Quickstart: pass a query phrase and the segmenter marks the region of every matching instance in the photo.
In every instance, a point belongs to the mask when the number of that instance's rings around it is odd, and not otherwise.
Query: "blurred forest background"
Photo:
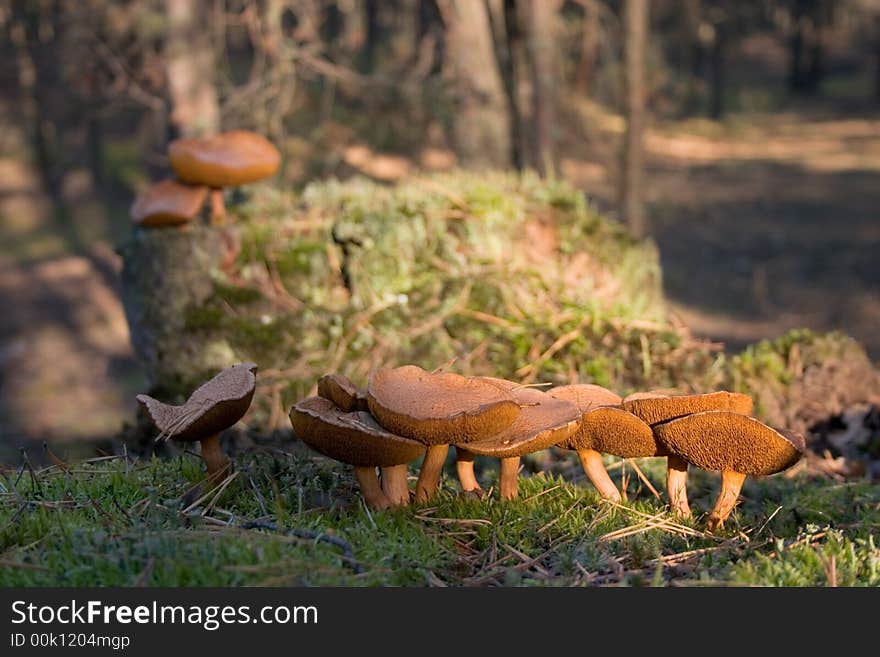
[[[132,358],[125,319],[118,298],[119,257],[113,247],[131,231],[128,209],[136,191],[167,174],[166,145],[171,138],[237,128],[255,129],[272,139],[286,156],[278,184],[293,190],[314,179],[360,175],[390,184],[421,171],[527,168],[572,182],[598,209],[658,243],[670,308],[694,333],[734,348],[799,326],[843,330],[863,342],[875,359],[880,351],[880,269],[876,265],[880,225],[880,1],[868,0],[251,0],[0,0],[0,433],[0,444],[15,446],[37,439],[113,435],[134,410],[133,395],[144,382]]]

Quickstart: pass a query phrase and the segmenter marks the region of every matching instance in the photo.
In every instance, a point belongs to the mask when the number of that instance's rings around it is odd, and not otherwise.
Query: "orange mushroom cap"
[[[712,393],[664,397],[666,396],[647,397],[625,400],[622,407],[651,425],[692,414],[707,411],[730,411],[744,415],[751,415],[753,404],[751,397],[744,394],[721,391]]]
[[[424,454],[425,446],[421,443],[390,433],[377,424],[370,414],[362,411],[346,412],[334,405],[332,401],[319,397],[310,397],[294,405],[289,414],[295,435],[312,448],[322,454],[341,462],[356,466],[371,467],[388,467],[405,464],[418,458]]]
[[[513,423],[499,433],[489,438],[465,444],[467,451],[475,454],[503,458],[515,457],[550,447],[566,440],[578,430],[581,414],[577,406],[565,400],[555,398],[539,390],[525,387],[512,390],[513,397],[522,409]]]
[[[371,375],[367,392],[370,411],[380,424],[391,432],[414,439],[429,445],[458,444],[487,438],[498,433],[510,425],[520,413],[520,406],[509,393],[496,384],[476,378],[449,373],[432,373],[412,365],[395,368],[379,369]]]
[[[257,366],[252,363],[243,363],[225,369],[194,391],[183,405],[175,406],[162,403],[147,395],[138,395],[137,399],[147,412],[158,429],[169,438],[179,441],[197,441],[229,428],[244,416],[250,406],[255,391]]]
[[[318,396],[333,401],[336,406],[346,412],[359,411],[369,411],[366,392],[354,385],[348,377],[340,374],[326,374],[319,379],[317,387]]]
[[[232,131],[204,138],[183,138],[171,142],[168,152],[171,165],[176,175],[183,182],[217,188],[236,186],[257,181],[275,175],[280,165],[280,154],[277,148],[263,136],[250,131]]]
[[[208,187],[187,185],[173,180],[165,180],[151,186],[137,196],[130,210],[130,215],[134,222],[148,227],[178,225],[186,223],[196,218],[203,208],[208,192]]]
[[[798,461],[805,450],[804,437],[798,433],[772,428],[751,417],[729,411],[706,411],[693,414],[656,425],[653,429],[662,445],[688,462],[707,470],[730,471],[748,475],[769,475],[786,469]]]

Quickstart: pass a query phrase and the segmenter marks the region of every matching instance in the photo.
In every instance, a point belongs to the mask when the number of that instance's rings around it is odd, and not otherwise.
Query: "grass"
[[[293,447],[292,452],[262,451],[237,458],[237,475],[219,499],[200,496],[201,462],[193,455],[138,461],[117,456],[36,470],[26,465],[5,471],[0,481],[0,586],[147,586],[396,585],[402,586],[587,585],[880,585],[880,549],[876,546],[880,515],[880,487],[864,483],[834,483],[801,475],[746,482],[743,503],[719,535],[705,534],[702,519],[676,520],[638,478],[630,464],[608,461],[617,483],[626,477],[629,502],[617,505],[601,500],[580,474],[569,455],[544,453],[548,471],[520,477],[520,500],[504,503],[494,494],[484,501],[462,497],[448,476],[440,497],[431,505],[373,514],[363,506],[348,468]],[[351,546],[354,563],[337,544],[239,527],[247,521],[258,519],[339,539]],[[710,506],[718,485],[717,476],[697,471],[690,478],[692,507],[703,514]],[[654,486],[662,491],[663,459],[641,459],[637,464]],[[486,460],[481,476],[485,486],[495,482],[496,463]]]

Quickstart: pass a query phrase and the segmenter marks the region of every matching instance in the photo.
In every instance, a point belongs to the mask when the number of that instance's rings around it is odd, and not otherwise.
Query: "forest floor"
[[[0,475],[0,586],[171,586],[400,585],[405,586],[750,585],[825,586],[880,585],[880,550],[874,541],[880,524],[880,487],[869,483],[846,483],[811,477],[803,471],[746,483],[741,506],[716,535],[705,532],[705,515],[717,490],[717,475],[694,471],[688,484],[695,519],[676,519],[644,482],[662,491],[663,459],[641,459],[609,466],[616,483],[624,485],[630,500],[617,504],[600,499],[569,455],[558,461],[554,471],[520,478],[520,499],[504,503],[490,490],[486,500],[461,495],[448,477],[437,500],[422,506],[372,513],[364,507],[350,471],[293,445],[284,451],[272,448],[236,459],[236,475],[216,493],[199,488],[203,468],[195,455],[139,461],[120,456],[35,469],[25,464]],[[479,473],[485,487],[496,483],[496,465]]]
[[[673,309],[697,336],[725,342],[730,350],[800,325],[819,330],[838,328],[862,341],[875,358],[880,354],[880,273],[874,262],[880,231],[875,209],[880,206],[880,120],[793,113],[736,116],[723,123],[696,120],[658,123],[649,131],[647,189],[651,233],[660,246],[666,293]],[[14,140],[3,144],[0,172],[0,307],[12,309],[0,316],[0,462],[18,459],[8,446],[112,435],[134,409],[133,394],[142,383],[128,346],[127,330],[115,287],[119,261],[111,246],[128,219],[110,215],[94,201],[85,172],[71,173],[63,186],[74,215],[60,218],[40,190],[39,178]],[[582,132],[562,161],[561,173],[585,190],[601,209],[613,208],[615,144],[622,127],[620,119],[590,106],[582,109]],[[372,151],[362,144],[349,142],[338,145],[339,174],[358,172],[391,181],[407,175],[417,165],[443,169],[454,161],[449,154],[433,151],[411,159]]]

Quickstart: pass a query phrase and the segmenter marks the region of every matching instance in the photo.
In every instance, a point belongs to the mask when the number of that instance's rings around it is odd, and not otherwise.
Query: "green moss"
[[[264,296],[257,290],[252,287],[231,285],[222,281],[214,281],[214,295],[216,300],[224,301],[232,305],[240,304],[244,305],[259,302]]]
[[[56,467],[20,477],[11,469],[0,480],[0,546],[6,567],[0,569],[0,586],[149,586],[422,585],[438,579],[451,585],[553,586],[619,584],[637,586],[674,584],[828,585],[832,558],[838,585],[880,585],[880,556],[875,539],[880,522],[880,488],[869,484],[834,484],[806,477],[748,480],[743,501],[718,539],[703,535],[688,536],[644,521],[645,515],[672,520],[636,477],[629,478],[628,501],[618,508],[601,501],[593,488],[544,473],[520,477],[520,499],[510,502],[461,498],[447,475],[439,498],[428,507],[370,514],[363,508],[351,469],[293,448],[288,455],[254,454],[236,459],[235,469],[247,477],[248,485],[228,490],[220,510],[201,507],[182,513],[192,500],[187,491],[203,477],[201,461],[192,455],[162,460],[105,460],[79,463],[67,473]],[[337,547],[323,542],[283,538],[271,533],[218,526],[265,516],[283,526],[329,533],[348,542],[363,572],[356,575]],[[717,476],[694,472],[691,500],[697,514],[706,513],[717,490]],[[639,466],[655,487],[663,486],[663,459],[639,459]],[[478,459],[478,474],[486,489],[497,483],[497,468],[489,459]],[[682,523],[699,531],[704,523],[700,517]],[[622,468],[611,471],[619,486]]]

